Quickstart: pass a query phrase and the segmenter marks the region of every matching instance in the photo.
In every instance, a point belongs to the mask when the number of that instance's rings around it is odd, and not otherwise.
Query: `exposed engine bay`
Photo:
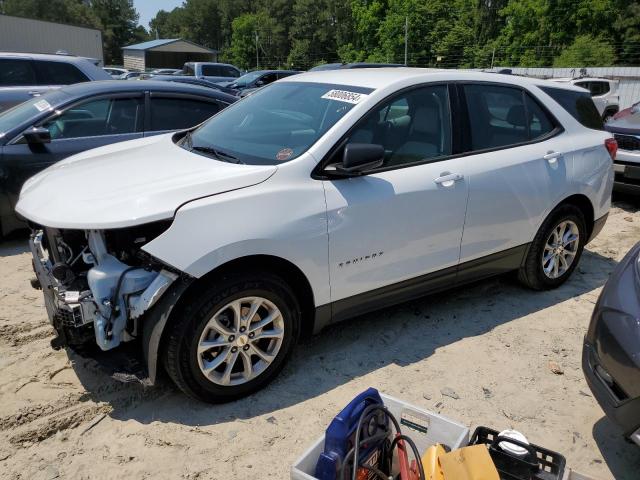
[[[161,221],[129,228],[106,230],[67,230],[38,227],[34,228],[30,243],[37,279],[34,286],[43,290],[48,317],[59,335],[52,343],[55,349],[65,346],[78,347],[93,341],[103,350],[109,350],[138,336],[142,317],[180,276],[180,272],[174,270],[139,249],[167,229],[171,221]]]

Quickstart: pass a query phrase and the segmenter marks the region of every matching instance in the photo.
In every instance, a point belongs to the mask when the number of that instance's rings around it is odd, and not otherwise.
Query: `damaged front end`
[[[72,230],[34,227],[30,242],[34,268],[37,278],[33,286],[40,287],[43,291],[48,316],[58,335],[51,343],[54,348],[65,347],[80,348],[94,341],[103,350],[109,350],[138,337],[141,332],[142,321],[151,308],[162,296],[183,274],[145,253],[140,248],[169,227],[170,221],[162,221],[134,227],[108,230]]]

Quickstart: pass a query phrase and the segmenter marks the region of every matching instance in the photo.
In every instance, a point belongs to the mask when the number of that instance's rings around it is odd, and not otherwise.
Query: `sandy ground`
[[[572,279],[559,290],[539,293],[523,289],[510,277],[502,277],[388,309],[331,328],[300,346],[284,373],[267,389],[243,401],[214,407],[189,400],[170,385],[144,389],[140,384],[123,384],[110,378],[94,361],[49,348],[51,336],[40,293],[30,288],[31,266],[24,238],[0,244],[0,477],[14,479],[198,478],[217,479],[288,478],[290,465],[322,432],[333,416],[355,395],[369,386],[458,420],[472,428],[481,424],[499,429],[510,427],[523,431],[531,441],[563,453],[570,467],[599,479],[640,479],[640,449],[625,443],[597,405],[584,380],[580,365],[581,343],[597,295],[616,263],[640,237],[640,202],[633,204],[616,202],[604,231],[589,247]],[[556,362],[565,373],[559,376],[550,371],[549,361]],[[455,391],[458,400],[440,393],[445,387]]]

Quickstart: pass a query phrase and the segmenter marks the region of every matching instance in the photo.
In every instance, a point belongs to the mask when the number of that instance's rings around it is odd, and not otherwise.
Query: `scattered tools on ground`
[[[562,455],[530,443],[523,434],[514,430],[497,431],[483,426],[477,427],[468,443],[469,430],[464,428],[464,440],[447,430],[462,427],[435,414],[417,409],[397,408],[407,403],[382,395],[375,388],[369,388],[353,399],[332,421],[326,431],[324,440],[317,443],[297,464],[315,465],[315,470],[301,471],[294,466],[291,478],[327,480],[563,480],[565,460]],[[389,403],[393,402],[394,415],[382,397]],[[432,432],[433,422],[440,422]],[[446,439],[456,439],[447,446]]]

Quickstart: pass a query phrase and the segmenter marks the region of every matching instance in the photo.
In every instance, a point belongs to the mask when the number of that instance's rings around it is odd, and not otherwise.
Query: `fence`
[[[635,103],[640,101],[640,67],[610,67],[574,68],[536,68],[516,67],[511,69],[512,73],[522,75],[541,78],[551,78],[576,77],[582,75],[611,79],[619,81],[620,109],[628,108]],[[498,67],[501,68],[511,68],[509,67]]]

